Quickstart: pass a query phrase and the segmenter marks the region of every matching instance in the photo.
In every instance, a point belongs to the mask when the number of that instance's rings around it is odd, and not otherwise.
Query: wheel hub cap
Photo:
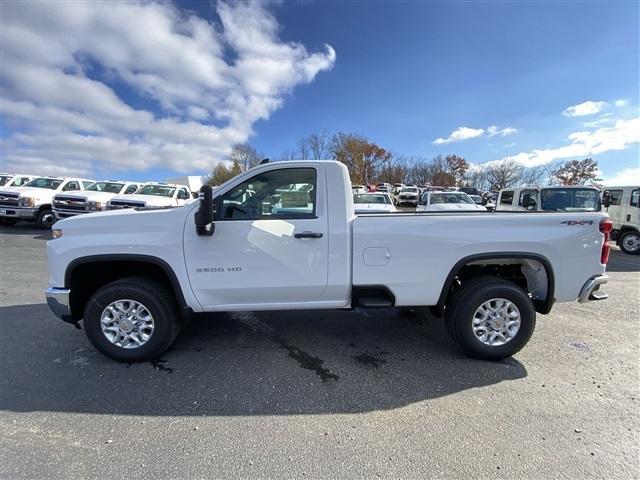
[[[140,347],[148,342],[152,335],[155,327],[154,321],[152,316],[148,309],[140,302],[128,299],[123,299],[112,302],[103,310],[100,321],[102,333],[109,342],[119,347],[129,349]]]
[[[495,298],[485,302],[477,308],[472,320],[472,327],[475,337],[482,343],[489,346],[500,346],[505,344],[512,340],[517,334],[520,328],[521,322],[520,312],[516,305],[510,301],[502,298]]]
[[[626,249],[631,251],[635,251],[639,249],[640,249],[640,236],[636,235],[628,235],[625,239],[624,244]]]

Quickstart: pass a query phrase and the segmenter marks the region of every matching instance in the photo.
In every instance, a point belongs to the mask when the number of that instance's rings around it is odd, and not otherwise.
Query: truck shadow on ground
[[[0,226],[0,234],[5,235],[24,236],[28,236],[38,240],[50,240],[52,236],[51,230],[36,228],[33,223],[20,222],[13,226]]]
[[[428,316],[422,310],[405,317],[395,309],[368,311],[298,311],[209,315],[197,318],[185,327],[174,347],[159,359],[149,363],[126,365],[108,360],[93,349],[82,332],[53,318],[44,304],[5,307],[0,310],[1,348],[0,408],[19,412],[44,411],[144,415],[267,415],[349,413],[391,409],[468,390],[526,377],[527,371],[515,358],[495,363],[468,359],[448,337],[440,320]]]
[[[633,255],[627,254],[612,245],[606,271],[611,272],[640,272],[640,255]]]

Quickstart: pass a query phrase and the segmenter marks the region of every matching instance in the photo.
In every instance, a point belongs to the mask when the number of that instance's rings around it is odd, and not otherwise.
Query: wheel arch
[[[95,291],[107,284],[120,279],[135,276],[147,276],[167,285],[173,293],[180,312],[183,318],[188,318],[193,312],[186,302],[181,285],[173,268],[163,259],[149,255],[135,254],[101,254],[76,258],[67,265],[64,278],[65,288],[71,289],[70,303],[73,320],[80,320],[83,316],[85,303]],[[92,270],[99,267],[100,273],[96,275],[92,275]]]
[[[464,257],[453,266],[446,278],[437,304],[435,308],[436,313],[442,315],[447,301],[451,294],[456,280],[466,267],[479,266],[500,266],[512,264],[521,264],[522,274],[526,279],[529,290],[545,292],[544,298],[534,298],[533,302],[537,312],[543,314],[549,314],[555,300],[555,275],[550,261],[542,255],[528,252],[492,252],[471,255]],[[530,262],[537,262],[544,270],[545,275],[541,276],[535,268],[535,263]]]

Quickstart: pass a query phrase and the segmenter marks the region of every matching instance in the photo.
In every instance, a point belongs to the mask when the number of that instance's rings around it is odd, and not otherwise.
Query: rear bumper
[[[46,291],[46,298],[48,306],[55,316],[65,321],[71,321],[70,298],[71,289],[49,287]]]
[[[608,277],[605,273],[600,275],[597,275],[591,278],[585,283],[580,292],[578,299],[578,303],[584,303],[590,301],[604,300],[608,298],[608,294],[600,290],[600,286],[608,282]]]

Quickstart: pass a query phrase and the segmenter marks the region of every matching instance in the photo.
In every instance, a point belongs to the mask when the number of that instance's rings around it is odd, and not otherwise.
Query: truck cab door
[[[244,310],[270,308],[276,303],[283,308],[294,305],[298,306],[318,300],[326,289],[328,281],[328,222],[325,197],[326,187],[323,172],[314,167],[279,167],[260,172],[247,180],[227,188],[214,199],[217,211],[215,217],[215,230],[213,236],[198,236],[193,228],[185,228],[184,254],[192,291],[205,310]]]

